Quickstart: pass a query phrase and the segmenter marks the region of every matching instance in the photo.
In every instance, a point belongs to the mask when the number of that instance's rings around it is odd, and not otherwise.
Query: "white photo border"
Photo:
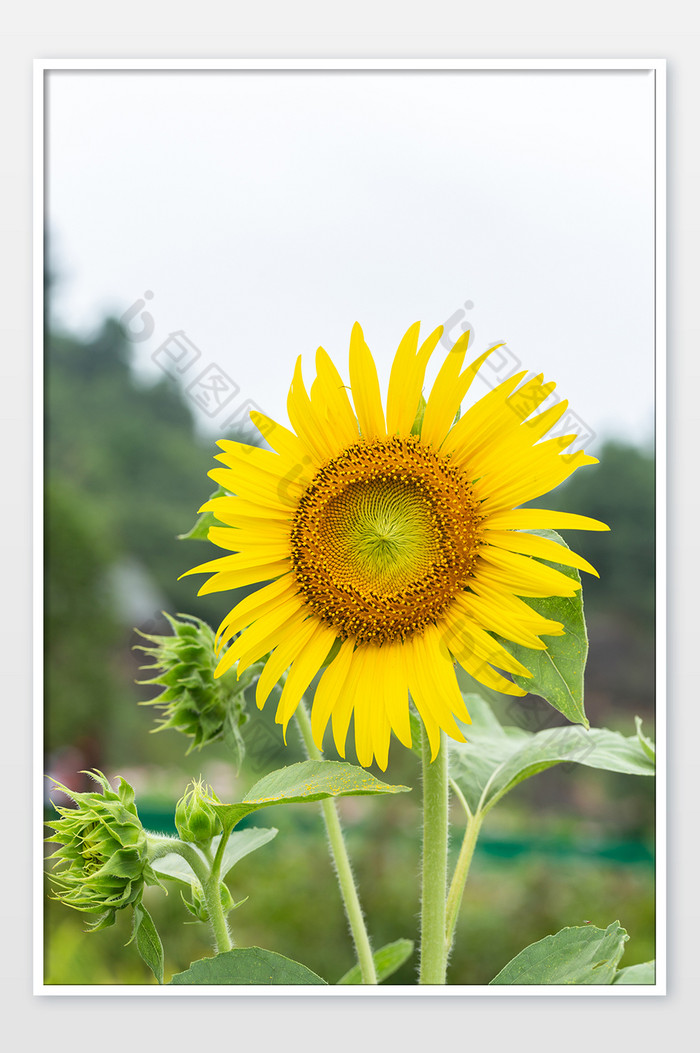
[[[186,59],[59,59],[34,60],[33,139],[33,534],[33,816],[35,825],[33,891],[34,913],[33,950],[34,995],[65,996],[116,995],[160,997],[285,995],[323,997],[468,996],[657,996],[666,994],[667,845],[666,840],[667,772],[667,498],[666,199],[666,59],[434,59],[359,58],[343,59],[296,58]],[[43,867],[44,863],[43,683],[43,562],[44,270],[46,75],[58,70],[69,71],[384,71],[551,71],[643,71],[654,77],[655,187],[654,228],[654,308],[656,507],[656,702],[657,721],[656,832],[656,981],[654,985],[595,986],[535,985],[504,989],[486,985],[433,987],[407,986],[378,987],[332,986],[325,988],[293,986],[218,986],[44,985]]]

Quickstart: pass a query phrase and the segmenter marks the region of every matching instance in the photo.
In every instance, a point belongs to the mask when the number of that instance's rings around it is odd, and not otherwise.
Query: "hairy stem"
[[[431,751],[426,732],[423,728],[422,743],[423,783],[423,855],[422,868],[420,984],[442,985],[446,983],[446,970],[448,945],[446,941],[446,903],[448,824],[448,754],[444,734],[440,733],[440,747],[435,760],[431,762]]]
[[[215,941],[215,951],[220,952],[230,950],[233,945],[230,933],[222,906],[219,888],[220,882],[220,870],[223,850],[230,834],[230,830],[223,833],[216,856],[211,866],[193,846],[174,838],[148,834],[148,852],[150,862],[169,853],[177,853],[188,862],[201,887]]]
[[[462,845],[450,886],[447,902],[446,921],[446,941],[448,952],[452,945],[457,921],[464,890],[482,822],[482,815],[478,811],[473,815],[469,815]]]
[[[372,985],[377,983],[376,971],[370,943],[344,838],[336,803],[331,797],[320,802],[334,865],[360,968],[363,984]],[[322,759],[322,753],[314,743],[309,715],[302,700],[296,711],[297,720],[309,759]]]
[[[211,925],[219,952],[231,950],[233,946],[233,942],[225,913],[222,906],[220,888],[221,881],[220,874],[224,851],[232,829],[224,827],[223,832],[211,867],[207,885],[203,890]]]

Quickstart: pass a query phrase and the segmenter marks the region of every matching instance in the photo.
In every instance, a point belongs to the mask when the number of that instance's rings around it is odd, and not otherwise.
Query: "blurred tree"
[[[176,383],[165,375],[151,387],[137,384],[129,367],[129,346],[117,322],[108,320],[94,340],[85,343],[66,336],[48,338],[46,466],[50,478],[69,478],[82,495],[82,506],[92,508],[98,528],[108,538],[113,562],[127,554],[142,564],[169,603],[188,603],[192,593],[191,585],[178,585],[176,580],[190,562],[175,536],[189,528],[199,506],[214,487],[206,480],[213,450],[195,437],[192,415]]]
[[[86,743],[94,741],[104,730],[105,717],[119,700],[119,690],[112,657],[119,632],[104,572],[110,560],[109,542],[84,504],[80,493],[64,478],[48,479],[45,498],[45,548],[46,566],[45,589],[45,653],[46,657],[45,724],[47,741],[51,744],[67,745],[80,735]]]
[[[577,472],[542,503],[547,507],[584,514],[601,520],[610,526],[610,532],[566,532],[570,545],[589,560],[600,574],[600,579],[584,574],[586,607],[589,614],[598,614],[605,611],[622,616],[644,634],[653,634],[655,601],[655,471],[653,453],[617,440],[608,440],[598,453],[600,463]]]
[[[108,319],[94,339],[84,341],[65,334],[46,332],[46,560],[47,748],[71,743],[78,732],[92,728],[105,738],[109,715],[119,699],[134,699],[134,664],[128,657],[132,626],[123,624],[135,605],[124,602],[124,591],[141,594],[141,607],[153,597],[150,608],[137,620],[143,629],[152,630],[159,620],[159,605],[172,612],[187,611],[217,625],[224,611],[220,596],[197,598],[198,579],[176,580],[188,567],[221,554],[207,542],[183,543],[176,536],[192,527],[198,508],[216,487],[206,478],[216,447],[196,437],[192,413],[177,383],[165,375],[149,386],[136,380],[130,366],[130,347],[118,322]]]

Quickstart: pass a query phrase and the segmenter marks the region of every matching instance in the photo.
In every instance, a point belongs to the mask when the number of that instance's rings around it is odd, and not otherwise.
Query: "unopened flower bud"
[[[87,773],[102,787],[101,792],[77,793],[57,783],[57,788],[71,798],[76,807],[54,806],[60,818],[48,824],[55,832],[46,840],[62,845],[50,858],[56,860],[50,879],[57,899],[78,910],[101,915],[93,927],[102,928],[113,923],[116,911],[140,902],[145,884],[160,884],[148,861],[147,836],[138,816],[132,787],[122,778],[117,793],[100,771]]]
[[[153,659],[152,664],[142,668],[158,672],[150,679],[138,682],[145,685],[157,685],[163,688],[161,694],[145,704],[155,705],[165,713],[156,730],[173,728],[193,739],[190,749],[199,748],[211,742],[224,740],[237,752],[239,765],[243,755],[243,742],[240,729],[248,718],[245,709],[244,690],[260,670],[255,663],[238,678],[235,668],[216,680],[214,675],[220,656],[216,653],[214,632],[205,622],[195,617],[177,618],[165,614],[173,630],[173,636],[142,635],[155,646],[137,646]]]
[[[198,780],[191,783],[183,796],[176,805],[175,822],[181,841],[192,842],[199,844],[206,844],[221,831],[221,824],[212,804],[221,803],[210,787]]]

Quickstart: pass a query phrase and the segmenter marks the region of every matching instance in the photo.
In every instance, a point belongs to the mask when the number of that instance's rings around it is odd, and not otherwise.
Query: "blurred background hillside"
[[[254,717],[247,731],[249,756],[236,775],[222,745],[184,756],[189,742],[170,730],[153,735],[154,710],[137,704],[153,695],[135,683],[140,677],[136,630],[168,632],[160,611],[193,613],[216,625],[235,600],[230,596],[195,597],[201,578],[176,579],[189,567],[221,553],[208,543],[179,540],[214,487],[207,477],[216,448],[196,427],[191,398],[166,374],[146,384],[131,367],[132,347],[119,323],[109,318],[94,336],[80,339],[63,332],[46,333],[46,611],[45,770],[68,785],[83,789],[78,771],[93,766],[133,782],[144,824],[170,833],[174,805],[189,779],[203,774],[224,800],[243,792],[266,771],[303,757],[292,733],[286,750],[269,711]],[[493,813],[475,858],[452,960],[451,983],[485,983],[523,946],[567,925],[589,921],[604,926],[617,917],[631,934],[623,965],[653,958],[653,782],[574,767],[555,768],[521,785]],[[586,704],[591,723],[633,734],[635,713],[654,736],[654,466],[652,450],[618,441],[601,441],[594,450],[601,464],[581,471],[540,504],[601,518],[612,532],[570,534],[570,542],[600,571],[600,580],[585,575],[584,591],[590,638]],[[352,963],[352,954],[316,808],[302,806],[264,813],[263,825],[278,825],[280,836],[234,871],[234,897],[251,897],[232,918],[239,943],[261,945],[300,959],[333,983]],[[418,913],[419,815],[417,793],[408,798],[341,802],[374,945],[402,937],[416,938]],[[123,949],[129,934],[122,926],[86,937],[82,917],[50,904],[47,923],[47,978],[50,983],[151,983],[152,978],[132,948]],[[176,893],[148,901],[164,937],[167,968],[174,972],[210,951],[204,925],[182,926],[186,916]],[[545,704],[532,699],[523,708],[503,707],[506,719],[534,729],[562,722]],[[417,759],[394,744],[386,779],[419,787]],[[413,982],[415,960],[403,967],[391,982]],[[455,849],[462,820],[454,813]]]

